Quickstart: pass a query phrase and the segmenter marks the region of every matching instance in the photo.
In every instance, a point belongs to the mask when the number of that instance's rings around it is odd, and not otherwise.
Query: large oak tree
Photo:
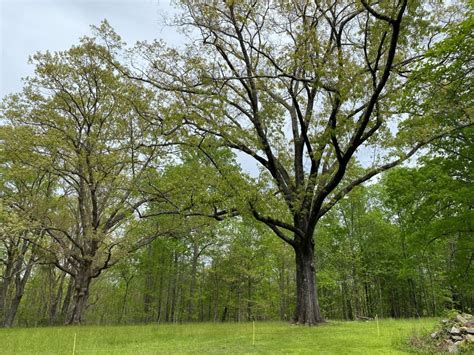
[[[166,146],[147,115],[157,103],[155,94],[125,78],[98,53],[111,53],[105,48],[95,43],[93,38],[84,38],[79,45],[63,52],[34,54],[35,76],[26,80],[24,91],[4,99],[1,117],[4,123],[2,127],[2,166],[19,179],[28,180],[25,171],[36,171],[45,178],[38,183],[52,187],[49,197],[29,208],[20,203],[21,196],[10,180],[5,182],[10,188],[10,197],[6,201],[26,222],[44,231],[50,242],[34,240],[36,247],[45,251],[47,259],[74,279],[73,307],[67,323],[81,323],[87,303],[91,281],[128,252],[147,242],[138,236],[132,241],[126,231],[127,222],[150,200],[158,201],[158,197],[142,196],[136,186],[161,164],[167,153]],[[47,185],[48,179],[55,182]]]
[[[137,78],[173,95],[175,101],[167,107],[168,119],[182,126],[184,137],[206,154],[206,141],[218,142],[254,160],[260,168],[261,173],[255,186],[236,192],[244,203],[238,205],[239,213],[248,213],[272,229],[275,234],[293,248],[295,253],[297,294],[295,322],[311,325],[324,321],[319,307],[314,262],[316,247],[315,227],[324,215],[356,186],[413,156],[419,149],[443,133],[422,123],[410,128],[411,117],[397,109],[397,100],[414,65],[423,60],[423,53],[430,44],[436,31],[435,15],[442,18],[442,8],[423,1],[394,0],[390,1],[247,1],[199,2],[183,0],[179,2],[183,12],[177,21],[192,40],[185,50],[170,49],[160,42],[138,44],[134,71],[125,71],[128,76]],[[347,174],[354,158],[372,152],[371,162],[361,174]],[[402,122],[405,131],[398,135],[396,126]]]

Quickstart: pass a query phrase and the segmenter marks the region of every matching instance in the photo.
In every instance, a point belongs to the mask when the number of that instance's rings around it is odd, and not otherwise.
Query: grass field
[[[349,322],[331,321],[317,327],[302,327],[280,322],[255,322],[255,344],[253,344],[253,323],[226,323],[222,324],[204,323],[173,325],[103,326],[61,327],[38,328],[0,329],[0,354],[73,354],[75,336],[75,354],[190,354],[217,353],[227,354],[238,353],[266,353],[270,354],[285,353],[328,354],[403,354],[403,342],[415,331],[429,331],[436,322],[433,318],[415,320],[383,320],[379,322],[379,332],[376,322]]]

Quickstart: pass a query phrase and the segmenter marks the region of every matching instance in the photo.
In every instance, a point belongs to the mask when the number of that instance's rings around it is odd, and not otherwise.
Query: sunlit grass
[[[202,323],[173,325],[107,326],[55,327],[41,328],[0,329],[0,354],[72,354],[74,338],[76,333],[75,354],[155,354],[256,353],[353,354],[404,354],[401,345],[414,331],[429,331],[437,321],[433,319],[417,319],[415,320],[380,320],[380,336],[378,335],[376,322],[352,322],[330,321],[323,325],[316,327],[295,326],[281,322],[255,322],[255,345],[252,345],[252,323]]]

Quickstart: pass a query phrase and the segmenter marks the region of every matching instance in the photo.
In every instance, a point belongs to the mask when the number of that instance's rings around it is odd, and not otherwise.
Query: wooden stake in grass
[[[255,345],[255,322],[253,319],[252,329],[253,327],[253,334],[252,341],[252,345]]]
[[[78,334],[74,333],[74,337],[73,348],[72,355],[75,355],[76,341],[76,335]]]
[[[378,317],[376,314],[375,317],[377,325],[377,330],[378,336],[380,336],[380,332],[379,323]]]

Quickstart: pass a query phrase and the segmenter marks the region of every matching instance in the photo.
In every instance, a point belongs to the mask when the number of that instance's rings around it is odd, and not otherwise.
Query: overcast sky
[[[180,36],[171,28],[164,25],[163,16],[173,16],[173,10],[169,0],[0,0],[0,46],[1,50],[0,63],[0,97],[12,92],[21,90],[22,84],[20,79],[32,73],[33,67],[27,64],[28,56],[38,51],[52,50],[51,51],[68,49],[72,45],[77,44],[80,37],[90,34],[90,25],[97,25],[105,18],[129,45],[139,40],[162,38],[170,42],[181,41]]]

